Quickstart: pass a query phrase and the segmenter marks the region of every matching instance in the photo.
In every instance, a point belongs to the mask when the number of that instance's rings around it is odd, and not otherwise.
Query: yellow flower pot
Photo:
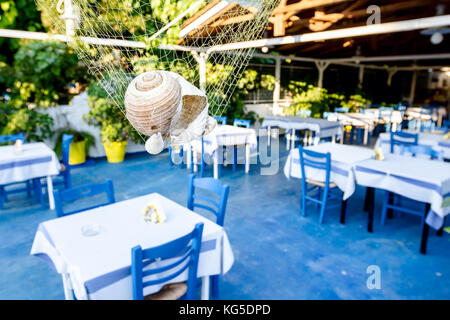
[[[85,153],[86,147],[86,141],[84,140],[82,141],[76,142],[72,142],[70,145],[69,164],[72,165],[76,165],[84,163],[86,160],[86,151]]]
[[[126,141],[121,142],[103,143],[104,146],[108,162],[113,163],[118,163],[123,161],[125,156],[125,152],[127,144],[127,141]]]

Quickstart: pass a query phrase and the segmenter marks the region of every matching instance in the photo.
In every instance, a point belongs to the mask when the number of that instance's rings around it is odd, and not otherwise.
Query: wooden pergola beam
[[[273,14],[287,13],[294,12],[321,7],[329,6],[351,1],[355,1],[353,0],[303,0],[301,1],[293,4],[282,6],[280,6],[274,9]]]

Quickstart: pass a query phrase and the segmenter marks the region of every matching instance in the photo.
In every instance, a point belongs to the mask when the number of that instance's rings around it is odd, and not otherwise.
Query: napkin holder
[[[158,224],[160,223],[164,223],[166,220],[166,216],[161,204],[157,201],[153,201],[149,203],[148,203],[142,211],[142,212],[144,216],[144,221],[148,223]]]
[[[14,152],[17,154],[21,154],[23,150],[22,145],[22,140],[18,139],[20,140],[16,140],[14,146]]]
[[[384,159],[384,155],[381,149],[376,147],[374,150],[375,154],[375,159],[379,161],[383,161]]]

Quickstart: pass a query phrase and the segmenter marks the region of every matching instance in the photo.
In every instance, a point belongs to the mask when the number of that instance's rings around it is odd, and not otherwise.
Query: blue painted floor
[[[450,241],[448,233],[438,238],[433,231],[430,237],[427,256],[419,255],[420,218],[406,215],[389,220],[387,225],[382,227],[379,222],[382,196],[381,190],[376,193],[376,219],[373,235],[366,232],[367,215],[362,209],[365,189],[359,188],[349,201],[346,225],[339,224],[339,211],[327,211],[324,225],[318,224],[318,210],[309,209],[309,216],[305,218],[300,215],[300,180],[286,180],[282,172],[287,153],[281,144],[280,170],[276,176],[261,176],[259,166],[253,165],[249,175],[244,174],[243,166],[239,166],[237,172],[232,172],[231,165],[224,169],[222,179],[231,189],[225,221],[225,227],[235,255],[235,265],[221,280],[220,295],[221,299],[450,299]],[[0,210],[0,299],[63,299],[62,280],[44,261],[29,255],[34,235],[39,223],[55,217],[55,212],[43,209],[24,195],[19,194],[11,197],[4,210]],[[94,166],[72,170],[73,186],[102,181],[108,178],[113,179],[117,201],[156,192],[186,206],[188,175],[188,170],[169,165],[167,152],[156,156],[150,156],[146,154],[128,155],[125,162],[111,165],[104,160],[97,160]],[[372,264],[381,268],[381,290],[368,290],[366,283],[368,276],[366,270]],[[206,174],[212,176],[212,169],[208,167]]]

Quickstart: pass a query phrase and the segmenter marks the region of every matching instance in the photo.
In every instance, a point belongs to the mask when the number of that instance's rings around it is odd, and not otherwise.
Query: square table
[[[317,145],[321,138],[326,138],[331,137],[333,142],[338,137],[342,137],[343,133],[343,127],[338,121],[329,121],[324,119],[316,118],[293,116],[272,116],[270,117],[265,117],[261,126],[263,128],[268,128],[269,144],[270,142],[271,128],[276,127],[288,130],[292,130],[292,133],[295,137],[295,130],[309,130],[315,132],[315,136],[314,141],[309,141],[310,144]],[[289,145],[290,139],[288,139],[287,149],[289,149]],[[294,149],[294,143],[292,143],[291,149]]]
[[[314,146],[305,147],[305,149],[323,153],[331,153],[331,165],[330,182],[334,182],[343,193],[343,199],[346,200],[354,193],[356,183],[353,170],[354,165],[359,162],[365,160],[370,159],[374,157],[374,151],[370,149],[362,147],[329,143],[325,143]],[[302,179],[300,162],[298,149],[293,149],[290,153],[287,159],[284,169],[284,173],[287,178],[292,177]],[[308,167],[306,171],[308,178],[318,181],[325,182],[325,174],[324,170],[320,170]]]
[[[357,184],[368,187],[368,200],[369,220],[373,220],[374,189],[381,189],[392,192],[411,199],[429,204],[430,209],[427,215],[427,221],[422,235],[421,252],[425,254],[426,248],[426,239],[428,232],[428,224],[437,229],[442,228],[444,221],[444,217],[450,213],[450,164],[444,162],[398,155],[388,154],[383,161],[372,159],[361,161],[355,165],[355,175]]]
[[[428,146],[432,147],[435,151],[443,153],[443,158],[450,159],[450,140],[445,138],[443,134],[426,133],[418,132],[418,145]],[[390,133],[381,133],[377,141],[375,146],[381,149],[385,155],[386,154],[390,153]],[[397,145],[393,152],[397,152],[399,148]],[[412,131],[406,131],[404,132],[417,133]]]
[[[0,147],[0,185],[4,185],[17,182],[21,182],[36,178],[47,177],[47,184],[50,209],[54,209],[53,187],[52,176],[59,174],[60,168],[60,164],[55,152],[42,142],[37,143],[22,144],[22,152],[16,154],[14,145]]]
[[[257,146],[257,138],[256,131],[250,128],[246,128],[227,125],[217,125],[212,132],[203,137],[203,141],[204,153],[206,153],[213,156],[214,166],[214,178],[219,179],[219,171],[218,167],[223,159],[219,159],[219,148],[224,146],[227,147],[245,145],[245,173],[248,174],[250,167],[250,149]],[[202,139],[199,139],[192,142],[190,148],[188,148],[188,167],[189,169],[191,159],[190,152],[193,152],[194,158],[197,159],[197,154],[201,153],[202,143]],[[194,167],[194,172],[197,172],[197,165],[195,159],[193,165]]]
[[[156,193],[147,195],[101,207],[64,217],[47,221],[40,224],[33,243],[31,254],[45,258],[63,278],[66,299],[72,299],[72,288],[77,299],[132,299],[131,260],[131,248],[140,244],[144,249],[161,245],[176,239],[192,231],[195,225],[200,222],[204,223],[201,252],[198,267],[198,277],[202,277],[202,299],[209,298],[209,276],[227,273],[235,260],[226,233],[222,227],[184,207]],[[166,222],[159,224],[145,223],[142,211],[145,205],[154,201],[160,203],[167,217]],[[83,236],[82,227],[97,226],[100,230],[99,234],[92,236]],[[163,284],[145,288],[144,296],[159,291]],[[187,270],[170,282],[187,281]],[[159,267],[170,264],[173,259],[154,262]]]

